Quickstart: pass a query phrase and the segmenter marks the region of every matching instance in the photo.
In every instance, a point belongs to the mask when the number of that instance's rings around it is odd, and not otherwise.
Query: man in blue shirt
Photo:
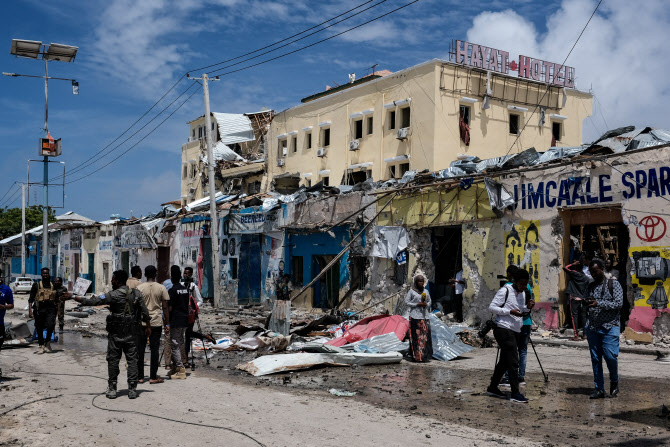
[[[2,273],[0,270],[0,351],[4,342],[5,330],[4,322],[4,318],[6,310],[10,310],[14,308],[13,294],[11,290],[8,286],[4,284],[4,280],[2,278]],[[0,368],[0,377],[2,377],[2,371]]]

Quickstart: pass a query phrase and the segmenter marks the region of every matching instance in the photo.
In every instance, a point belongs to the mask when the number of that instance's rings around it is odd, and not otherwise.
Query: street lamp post
[[[78,94],[78,83],[73,79],[48,77],[48,60],[67,62],[73,62],[79,47],[52,43],[44,46],[41,41],[33,41],[12,39],[10,54],[23,58],[40,59],[44,60],[45,76],[24,75],[13,73],[3,73],[3,75],[18,77],[35,77],[44,79],[45,97],[44,122],[44,137],[49,140],[49,149],[45,151],[44,146],[41,142],[39,155],[43,155],[44,173],[43,185],[44,189],[43,222],[42,267],[49,267],[48,246],[48,169],[49,157],[60,155],[60,151],[55,149],[48,127],[48,83],[49,79],[72,81],[73,94]]]

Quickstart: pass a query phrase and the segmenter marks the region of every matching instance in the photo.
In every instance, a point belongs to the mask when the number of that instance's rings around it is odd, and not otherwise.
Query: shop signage
[[[123,228],[120,240],[120,248],[129,249],[134,249],[138,248],[147,249],[155,249],[156,245],[153,238],[141,224],[136,224],[134,225],[129,225]]]
[[[277,230],[277,212],[269,212],[265,213],[261,212],[255,212],[253,213],[240,213],[230,214],[228,217],[229,221],[228,228],[229,234],[254,234],[271,232]]]
[[[613,202],[611,176],[604,174],[592,177],[575,177],[537,182],[531,182],[514,185],[515,208],[520,206],[522,210],[529,209],[537,209]],[[646,198],[670,196],[670,167],[662,166],[649,169],[621,172],[616,175],[620,175],[621,195],[624,199],[642,199]]]
[[[510,70],[518,72],[518,77],[563,87],[575,88],[575,68],[522,55],[518,56],[518,62],[510,59],[509,52],[464,41],[456,40],[456,49],[452,53],[457,64],[508,74]]]

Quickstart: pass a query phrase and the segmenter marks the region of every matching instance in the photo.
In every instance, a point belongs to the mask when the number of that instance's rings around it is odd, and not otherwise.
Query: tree
[[[22,226],[22,212],[21,208],[5,208],[0,210],[0,240],[17,234],[21,232]],[[43,213],[43,208],[41,205],[26,207],[26,230],[42,225]],[[55,213],[53,209],[49,207],[48,212],[48,223],[56,222]]]

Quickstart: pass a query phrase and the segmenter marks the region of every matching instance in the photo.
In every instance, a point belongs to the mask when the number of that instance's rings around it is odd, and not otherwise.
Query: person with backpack
[[[508,372],[511,390],[510,401],[520,403],[528,403],[528,399],[519,392],[519,356],[518,347],[524,313],[529,311],[526,306],[526,300],[527,288],[530,275],[525,269],[518,269],[513,274],[513,284],[505,284],[495,295],[489,307],[490,311],[496,315],[493,333],[500,350],[500,357],[492,375],[490,384],[486,390],[488,395],[500,398],[507,399],[507,395],[500,390],[498,386],[504,374]]]
[[[623,290],[619,282],[614,278],[607,279],[605,273],[605,263],[600,259],[593,259],[589,264],[590,273],[594,280],[588,287],[587,296],[587,304],[588,312],[586,326],[586,335],[590,350],[594,379],[595,391],[590,395],[591,399],[605,398],[603,367],[602,363],[603,357],[608,368],[610,381],[610,397],[616,397],[619,393],[618,361],[620,329],[620,313],[623,303]]]
[[[111,282],[113,290],[98,297],[86,298],[75,296],[74,300],[85,306],[109,305],[109,314],[106,319],[106,328],[108,335],[107,361],[108,365],[108,387],[106,393],[106,398],[113,399],[117,398],[117,379],[120,372],[119,364],[123,352],[127,361],[128,398],[133,399],[138,397],[137,391],[138,375],[138,354],[137,345],[142,322],[150,323],[150,316],[141,292],[136,289],[132,289],[127,286],[128,274],[124,269],[113,272]],[[148,325],[144,330],[144,337],[150,337],[151,329]]]
[[[39,347],[35,354],[53,353],[51,346],[52,337],[55,327],[59,301],[58,294],[58,290],[51,280],[49,268],[45,267],[41,269],[41,276],[42,280],[34,283],[31,289],[29,299],[29,318],[34,315]],[[46,329],[46,341],[44,333]]]
[[[187,379],[184,364],[184,343],[185,333],[188,327],[189,307],[189,290],[181,283],[181,268],[174,264],[171,268],[171,280],[173,284],[168,292],[169,296],[169,306],[168,310],[170,319],[169,330],[171,345],[171,370],[167,373],[170,379]]]
[[[163,379],[158,376],[160,349],[160,342],[163,326],[167,326],[169,321],[169,314],[168,307],[169,297],[167,289],[160,283],[156,282],[157,268],[152,265],[148,265],[144,270],[146,282],[138,285],[137,288],[142,294],[150,316],[150,322],[144,325],[151,327],[151,334],[149,338],[150,354],[150,368],[149,383],[154,384],[163,383]],[[147,337],[141,332],[138,347],[138,371],[139,383],[144,383],[144,355],[147,343]]]

